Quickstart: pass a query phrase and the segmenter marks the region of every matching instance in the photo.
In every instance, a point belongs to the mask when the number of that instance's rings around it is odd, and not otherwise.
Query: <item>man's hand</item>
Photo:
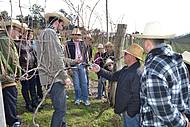
[[[100,71],[100,66],[97,64],[92,64],[89,68],[91,71],[96,72],[96,73]]]
[[[70,79],[68,78],[64,81],[65,85],[71,85],[72,83]]]
[[[79,64],[83,61],[80,59],[75,59],[75,63],[78,64]]]

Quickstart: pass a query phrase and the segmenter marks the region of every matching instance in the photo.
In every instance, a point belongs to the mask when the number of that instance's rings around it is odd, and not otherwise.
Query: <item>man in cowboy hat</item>
[[[63,26],[68,25],[69,21],[62,13],[58,12],[52,12],[54,13],[49,13],[45,14],[45,17],[48,23],[48,28],[46,28],[40,33],[39,40],[36,44],[37,44],[37,49],[38,65],[40,69],[39,68],[39,73],[41,84],[42,86],[48,85],[52,86],[51,89],[50,94],[52,102],[54,109],[55,110],[53,114],[51,123],[51,127],[66,127],[65,117],[66,111],[66,94],[64,86],[70,84],[71,84],[71,80],[69,79],[65,69],[65,62],[70,63],[74,62],[76,61],[72,61],[65,58],[63,47],[61,45],[60,41],[56,32],[58,32],[63,29]]]
[[[141,121],[143,127],[159,127],[163,126],[172,127],[186,127],[188,124],[188,120],[184,114],[189,110],[188,104],[189,92],[189,86],[190,88],[187,69],[184,63],[181,55],[176,53],[172,50],[171,46],[165,43],[164,44],[164,40],[174,37],[174,34],[167,32],[166,29],[164,30],[159,22],[151,22],[146,24],[143,34],[139,35],[134,35],[135,37],[142,38],[145,51],[148,53],[145,63],[141,81]]]
[[[4,105],[6,122],[8,126],[13,127],[20,127],[21,124],[18,118],[17,117],[16,111],[17,99],[17,90],[16,85],[17,85],[15,81],[16,75],[14,74],[18,74],[19,70],[19,60],[18,55],[14,42],[14,40],[16,40],[19,38],[21,29],[21,25],[19,21],[17,20],[12,20],[12,23],[9,21],[1,24],[0,35],[0,80],[2,85],[3,91],[2,89],[3,95]],[[5,32],[7,31],[2,28],[6,28],[8,32],[8,34]],[[9,42],[9,38],[10,36],[10,40]],[[10,35],[9,37],[7,36]]]
[[[143,48],[139,46],[140,45],[133,43],[128,49],[124,50],[124,61],[127,66],[125,66],[120,70],[113,73],[109,72],[104,69],[100,68],[100,66],[96,64],[93,64],[91,70],[97,73],[107,79],[112,81],[116,81],[117,83],[116,94],[115,101],[114,112],[118,114],[122,114],[124,118],[124,126],[127,127],[139,127],[140,123],[139,123],[140,103],[140,77],[141,73],[140,68],[140,62],[143,58],[143,52],[144,52]]]
[[[73,75],[72,75],[75,92],[75,103],[76,105],[80,105],[81,99],[83,104],[84,103],[85,106],[89,106],[90,104],[88,96],[90,94],[88,93],[87,76],[86,69],[84,65],[85,64],[87,63],[87,52],[86,47],[84,43],[81,39],[81,32],[79,28],[74,28],[72,32],[72,39],[68,41],[67,40],[66,46],[68,58],[70,58],[77,61],[79,62],[72,67],[76,67],[72,69]]]

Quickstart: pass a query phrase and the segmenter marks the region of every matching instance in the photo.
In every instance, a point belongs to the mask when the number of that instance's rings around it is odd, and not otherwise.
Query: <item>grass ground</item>
[[[108,106],[107,102],[104,101],[106,100],[96,100],[94,99],[97,91],[97,83],[91,83],[91,86],[93,90],[93,96],[90,97],[91,106],[87,107],[83,105],[78,106],[74,105],[74,93],[72,88],[71,87],[68,91],[69,98],[67,100],[67,110],[66,119],[68,126],[69,127],[120,127],[122,126],[121,121],[121,117],[115,114],[114,115],[113,109],[109,108],[108,110],[105,110],[101,115],[98,114],[102,111]],[[50,126],[51,118],[53,111],[50,98],[47,98],[44,103],[43,109],[40,110],[37,115],[36,121],[40,126],[41,127],[48,127]],[[26,111],[24,101],[23,99],[19,87],[18,105],[18,109],[17,110],[20,118],[21,118],[23,125],[23,127],[32,127],[32,114]],[[95,75],[94,74],[90,74],[91,79],[96,79]]]

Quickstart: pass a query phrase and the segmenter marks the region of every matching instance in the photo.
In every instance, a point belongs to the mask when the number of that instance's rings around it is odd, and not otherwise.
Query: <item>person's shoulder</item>
[[[54,29],[50,28],[44,28],[46,29],[42,30],[42,33],[47,33],[52,34],[50,33],[55,34],[56,34],[56,31]]]
[[[73,45],[74,43],[72,39],[68,40],[66,42],[67,45]]]
[[[9,39],[7,35],[5,34],[1,34],[0,36],[1,40],[5,40]]]

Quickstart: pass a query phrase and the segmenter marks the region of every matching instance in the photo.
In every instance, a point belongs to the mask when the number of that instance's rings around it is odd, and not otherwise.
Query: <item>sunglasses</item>
[[[110,65],[106,65],[109,67],[113,66],[113,64],[108,64]]]
[[[82,36],[79,34],[71,34],[74,36]]]

